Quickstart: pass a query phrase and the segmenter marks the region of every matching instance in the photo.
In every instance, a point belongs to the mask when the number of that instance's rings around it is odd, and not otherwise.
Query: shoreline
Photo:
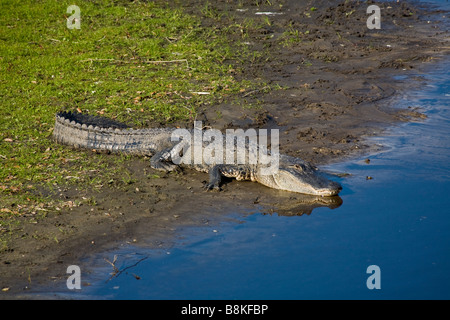
[[[348,20],[346,13],[356,10],[350,15],[364,19],[364,13],[341,2],[331,12],[324,1],[317,2],[315,11],[301,6],[292,1],[285,1],[282,8],[286,14],[269,17],[264,32],[249,34],[245,41],[251,43],[255,50],[268,50],[272,56],[260,57],[248,65],[244,74],[233,75],[237,77],[264,78],[270,85],[275,83],[283,89],[265,92],[244,93],[239,97],[255,108],[243,108],[228,100],[217,106],[205,106],[199,113],[199,120],[215,129],[238,128],[280,129],[280,152],[299,157],[318,165],[330,164],[372,152],[377,146],[367,144],[367,137],[376,136],[395,123],[422,118],[420,110],[397,110],[391,104],[400,93],[420,84],[414,81],[406,85],[392,80],[395,74],[413,69],[422,70],[449,52],[448,39],[442,30],[432,30],[427,22],[419,19],[411,21],[402,14],[411,10],[408,4],[393,8],[392,16],[396,23],[382,22],[391,33],[364,31],[363,37],[356,21]],[[95,194],[95,204],[72,205],[76,200],[91,194],[78,192],[76,186],[67,187],[52,194],[55,198],[67,200],[68,205],[57,212],[49,212],[46,218],[34,224],[28,224],[18,233],[12,250],[2,254],[1,277],[0,292],[0,299],[17,299],[43,285],[67,279],[66,268],[93,252],[103,251],[127,242],[157,248],[168,246],[179,230],[189,226],[215,225],[234,204],[252,211],[256,203],[267,210],[276,210],[281,207],[281,199],[287,203],[290,195],[284,195],[254,183],[233,181],[226,184],[223,192],[204,192],[201,181],[207,179],[207,174],[188,171],[181,174],[165,174],[156,179],[142,179],[149,174],[155,175],[156,171],[149,169],[148,159],[132,158],[129,165],[133,181],[125,190],[106,188]],[[287,47],[277,45],[291,25],[296,25],[300,29],[304,21],[308,21],[303,41],[288,43]],[[270,11],[249,6],[245,12],[238,11],[229,4],[217,4],[216,12],[237,12],[233,19],[237,25],[243,22],[250,11]],[[190,1],[182,5],[187,12],[198,14],[199,1]],[[22,235],[38,234],[48,235],[41,241],[22,241]],[[340,22],[340,32],[322,23],[332,18]],[[395,29],[396,25],[413,24],[416,28],[429,27],[420,31],[407,27]],[[65,233],[56,241],[50,236],[61,230]],[[231,22],[223,18],[218,25],[225,27]],[[202,23],[213,25],[219,23],[212,18]],[[241,34],[231,37],[236,41],[242,41]],[[437,31],[436,40],[428,36]]]

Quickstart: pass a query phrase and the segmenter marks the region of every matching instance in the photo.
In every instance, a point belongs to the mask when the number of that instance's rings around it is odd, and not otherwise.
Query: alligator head
[[[329,180],[320,173],[318,169],[307,162],[297,158],[281,155],[279,163],[278,170],[271,174],[265,175],[258,175],[257,179],[259,183],[277,189],[306,194],[324,196],[333,196],[338,194],[342,188],[340,184],[334,181]]]

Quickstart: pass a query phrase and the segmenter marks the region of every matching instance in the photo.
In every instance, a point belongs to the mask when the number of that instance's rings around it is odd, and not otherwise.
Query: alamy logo
[[[371,290],[374,289],[381,289],[381,271],[379,266],[375,265],[369,265],[366,271],[367,274],[371,274],[368,278],[366,282],[366,284],[367,288]]]
[[[70,290],[77,289],[81,289],[81,271],[79,266],[75,265],[71,265],[67,267],[66,273],[71,274],[68,278],[66,282],[67,288]]]
[[[202,130],[202,121],[194,121],[194,130],[182,129],[175,129],[171,136],[171,140],[175,142],[179,142],[171,151],[171,158],[173,163],[178,164],[205,164],[209,165],[222,164],[256,164],[261,165],[260,169],[260,173],[269,175],[277,172],[279,165],[279,129],[270,129],[271,152],[267,149],[268,135],[267,129],[259,129],[258,132],[254,129],[227,129],[224,136],[220,130],[212,129]]]
[[[67,28],[72,29],[80,29],[81,27],[81,18],[80,9],[78,6],[74,5],[70,5],[67,9],[67,11],[65,11],[69,14],[73,14],[71,16],[67,18]]]
[[[368,18],[366,24],[368,29],[381,29],[381,17],[380,8],[376,5],[370,5],[367,9],[366,14],[371,14]]]

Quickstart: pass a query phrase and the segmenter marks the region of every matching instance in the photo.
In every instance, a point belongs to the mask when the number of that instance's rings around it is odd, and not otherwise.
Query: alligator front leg
[[[151,167],[158,170],[167,171],[174,171],[178,167],[176,164],[172,163],[171,157],[171,153],[170,152],[172,148],[167,148],[155,154],[155,155],[151,157],[150,162]]]
[[[220,184],[222,177],[222,175],[223,165],[214,165],[209,171],[209,183],[205,184],[205,189],[208,190],[216,190],[220,191]]]
[[[244,166],[232,165],[223,164],[219,164],[212,167],[209,171],[209,183],[206,184],[205,187],[207,190],[220,190],[220,184],[223,176],[230,178],[234,178],[237,180],[251,180],[251,169]]]

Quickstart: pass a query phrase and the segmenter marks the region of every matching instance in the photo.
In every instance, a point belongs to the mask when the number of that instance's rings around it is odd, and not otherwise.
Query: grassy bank
[[[60,110],[76,110],[92,114],[101,114],[139,127],[171,124],[192,121],[199,106],[220,101],[237,93],[258,88],[261,84],[235,79],[236,62],[246,60],[250,54],[243,46],[228,44],[226,33],[238,31],[238,27],[225,30],[202,26],[201,17],[190,16],[179,10],[150,2],[110,1],[76,1],[80,11],[80,29],[68,28],[67,23],[73,12],[66,13],[73,1],[55,1],[51,0],[33,1],[4,0],[0,5],[0,199],[0,249],[7,250],[9,237],[24,221],[28,222],[43,218],[49,211],[76,204],[52,201],[40,191],[60,188],[62,185],[75,184],[80,188],[94,188],[116,181],[126,184],[126,156],[108,157],[101,155],[92,156],[91,151],[74,151],[54,143],[51,139],[55,113]],[[206,5],[201,12],[209,19],[219,18]]]

